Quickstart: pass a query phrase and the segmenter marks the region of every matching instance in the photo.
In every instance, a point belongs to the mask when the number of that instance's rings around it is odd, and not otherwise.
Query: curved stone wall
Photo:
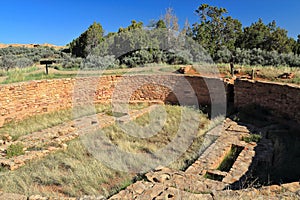
[[[181,104],[195,104],[193,97],[196,97],[197,103],[201,105],[209,105],[212,101],[217,104],[222,104],[224,100],[224,85],[227,92],[227,98],[232,99],[232,92],[229,92],[228,86],[220,79],[195,76],[171,75],[132,75],[130,76],[112,76],[90,77],[58,79],[33,81],[4,85],[0,85],[0,127],[6,122],[13,120],[19,120],[31,116],[42,113],[50,112],[71,107],[75,104],[84,104],[87,102],[99,103],[104,102],[108,103],[113,101],[138,102],[146,101],[149,102],[157,102],[177,104],[179,100]],[[274,110],[277,114],[300,122],[300,86],[293,86],[284,84],[259,81],[243,80],[236,80],[234,84],[234,101],[235,107],[239,108],[251,104],[256,104]]]
[[[294,120],[300,123],[300,86],[281,83],[268,82],[264,81],[254,81],[242,79],[237,79],[234,84],[234,90],[235,96],[234,100],[235,104],[235,107],[240,108],[248,105],[255,104],[271,110],[276,114],[280,116],[285,118]]]
[[[129,101],[133,102],[142,101],[150,101],[167,103],[178,103],[178,96],[185,97],[179,102],[182,104],[194,104],[196,101],[191,101],[192,97],[196,97],[198,104],[210,104],[212,95],[220,96],[224,90],[222,79],[206,78],[198,76],[168,75],[133,75],[131,76],[110,76],[92,77],[72,78],[48,80],[31,81],[0,86],[0,127],[5,123],[12,120],[19,120],[32,115],[54,111],[71,107],[78,104],[84,104],[88,102],[98,103],[116,101]],[[214,102],[219,99],[215,97]]]

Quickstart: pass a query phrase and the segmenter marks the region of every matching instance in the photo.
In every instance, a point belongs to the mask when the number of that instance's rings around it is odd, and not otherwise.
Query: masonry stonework
[[[81,105],[89,102],[94,103],[100,103],[104,102],[108,103],[114,101],[137,102],[150,101],[166,103],[170,103],[191,104],[195,104],[195,97],[198,104],[205,105],[210,104],[213,94],[215,99],[224,93],[223,80],[215,78],[205,78],[198,76],[166,75],[134,75],[130,76],[112,76],[90,77],[73,78],[32,81],[0,86],[0,128],[5,123],[12,120],[20,120],[33,115],[50,112],[63,109],[70,108],[75,105]]]
[[[231,99],[228,85],[224,83],[221,79],[196,76],[170,75],[133,75],[129,76],[112,76],[90,77],[72,78],[48,80],[31,81],[0,86],[0,127],[6,122],[13,120],[20,120],[33,115],[69,108],[75,105],[90,103],[110,103],[113,101],[138,102],[156,102],[178,104],[195,104],[195,99],[199,105],[208,105],[212,103],[220,104],[224,103],[224,88],[228,99]],[[234,84],[234,101],[235,107],[240,108],[253,103],[272,110],[277,114],[300,122],[300,87],[283,84],[260,81],[243,80],[237,79]]]
[[[234,92],[235,96],[234,100],[235,104],[235,107],[240,108],[249,105],[253,104],[258,105],[271,110],[277,115],[283,117],[294,120],[300,123],[300,86],[293,85],[289,85],[282,83],[277,83],[262,81],[256,81],[241,79],[237,79],[234,84]]]

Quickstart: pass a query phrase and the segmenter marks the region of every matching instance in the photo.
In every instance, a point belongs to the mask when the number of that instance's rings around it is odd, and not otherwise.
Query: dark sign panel
[[[44,64],[47,65],[52,64],[57,62],[54,60],[43,60],[39,62],[41,63],[39,64],[44,65]]]

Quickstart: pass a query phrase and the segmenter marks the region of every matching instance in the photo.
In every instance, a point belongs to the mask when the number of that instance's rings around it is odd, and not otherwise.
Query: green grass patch
[[[43,72],[37,73],[20,73],[16,72],[16,73],[9,74],[7,78],[2,83],[2,84],[6,84],[11,83],[20,82],[34,80],[50,79],[67,78],[73,78],[77,76],[77,74],[53,74],[51,73],[47,75]]]
[[[116,194],[122,190],[126,189],[127,187],[133,183],[133,179],[135,178],[131,179],[128,178],[122,181],[118,184],[114,186],[111,187],[109,191],[109,196],[112,196]]]
[[[232,145],[230,152],[227,154],[221,163],[218,167],[217,170],[223,171],[225,172],[229,172],[234,163],[239,155],[243,149],[243,147],[235,145]]]
[[[262,136],[258,134],[251,134],[250,136],[246,136],[242,137],[242,141],[244,141],[248,143],[253,142],[257,143],[258,142],[261,140]]]
[[[30,66],[32,67],[20,68],[15,68],[7,70],[3,69],[0,69],[0,72],[1,76],[12,76],[16,74],[23,73],[31,73],[36,71],[40,69],[36,66]]]
[[[127,113],[118,112],[114,112],[110,111],[112,112],[106,112],[107,115],[117,117],[115,118],[119,118],[127,115]]]
[[[295,84],[296,84],[300,85],[300,75],[297,75],[296,77],[292,79],[288,79],[287,81],[282,81],[285,82]]]
[[[12,144],[8,147],[6,151],[8,152],[6,152],[7,154],[7,158],[11,158],[16,156],[23,155],[24,153],[24,145],[21,143],[15,143],[17,144]]]

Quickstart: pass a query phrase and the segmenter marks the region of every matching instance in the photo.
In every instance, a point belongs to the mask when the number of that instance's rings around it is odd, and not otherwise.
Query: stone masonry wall
[[[48,80],[31,81],[0,86],[0,128],[6,122],[13,120],[19,120],[31,116],[42,113],[50,112],[71,107],[75,105],[84,105],[89,103],[95,103],[117,101],[156,101],[173,103],[188,104],[194,104],[196,99],[199,104],[210,104],[212,100],[223,98],[218,98],[224,90],[222,79],[209,78],[205,78],[197,76],[167,75],[133,75],[131,76],[110,76],[92,77],[72,78]],[[215,94],[214,99],[210,97]]]
[[[6,122],[12,120],[19,120],[36,114],[50,112],[71,107],[78,104],[96,103],[117,101],[128,102],[135,102],[148,101],[168,103],[192,104],[209,105],[213,101],[218,104],[224,102],[224,84],[226,92],[228,87],[219,79],[196,76],[168,75],[132,75],[130,76],[112,76],[90,77],[44,80],[25,82],[0,86],[0,127]],[[243,80],[237,79],[234,85],[234,97],[235,107],[239,108],[251,104],[256,104],[271,109],[276,113],[282,116],[290,118],[300,122],[300,87],[282,84],[259,81]]]
[[[237,79],[234,84],[234,90],[235,96],[234,100],[235,104],[235,107],[240,108],[248,105],[255,104],[269,109],[275,112],[277,115],[296,120],[298,122],[300,122],[300,86],[296,86],[279,83],[274,83],[262,81],[257,81],[245,80]]]

